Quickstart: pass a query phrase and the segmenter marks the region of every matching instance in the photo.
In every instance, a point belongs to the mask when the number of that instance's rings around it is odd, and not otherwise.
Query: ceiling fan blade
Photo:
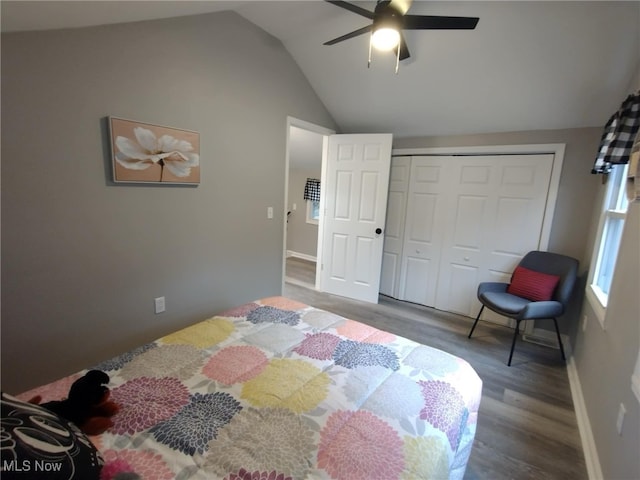
[[[325,0],[327,2],[350,11],[357,14],[365,17],[369,19],[374,19],[374,12],[369,11],[356,5],[343,1],[329,0]]]
[[[399,56],[399,60],[401,61],[406,59],[410,57],[410,55],[406,41],[406,40],[403,34],[401,34],[399,47],[396,47],[395,52],[397,55],[397,48],[400,48]]]
[[[323,45],[332,45],[355,37],[371,31],[372,29],[372,24],[367,26],[359,29],[331,40],[324,43]]]
[[[463,17],[441,16],[431,16],[407,15],[403,17],[404,24],[402,28],[415,30],[428,29],[475,29],[479,19],[478,17]]]

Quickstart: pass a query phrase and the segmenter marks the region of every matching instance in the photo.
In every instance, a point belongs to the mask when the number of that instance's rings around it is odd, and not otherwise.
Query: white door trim
[[[504,154],[521,154],[534,153],[538,154],[562,152],[564,155],[565,144],[516,144],[512,145],[498,145],[476,146],[430,147],[407,148],[393,149],[392,156],[402,156],[407,155],[411,156],[424,155],[453,155],[457,154],[464,155],[472,155],[476,154],[481,155]]]

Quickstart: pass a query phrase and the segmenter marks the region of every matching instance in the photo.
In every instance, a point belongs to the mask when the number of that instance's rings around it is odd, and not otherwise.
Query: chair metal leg
[[[511,366],[511,363],[515,345],[516,344],[516,340],[519,333],[519,321],[516,320],[516,326],[513,337],[510,354],[508,362],[508,366]]]
[[[558,325],[556,318],[554,317],[553,319],[556,331],[560,349],[563,361],[566,361],[564,350]]]
[[[468,338],[471,338],[473,332],[479,320],[480,316],[484,309],[485,305],[482,305],[480,310],[477,316],[470,332],[468,336]]]

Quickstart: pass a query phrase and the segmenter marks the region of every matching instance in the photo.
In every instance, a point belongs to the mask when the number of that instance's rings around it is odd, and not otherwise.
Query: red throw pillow
[[[551,300],[555,289],[559,281],[559,276],[542,273],[518,266],[513,273],[510,284],[507,289],[508,293],[534,301],[542,301]]]

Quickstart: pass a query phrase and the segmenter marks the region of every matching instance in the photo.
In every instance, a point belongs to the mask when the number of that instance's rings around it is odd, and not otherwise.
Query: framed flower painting
[[[114,182],[125,183],[200,184],[200,154],[199,133],[187,130],[150,124],[109,116],[112,155],[113,177]]]

